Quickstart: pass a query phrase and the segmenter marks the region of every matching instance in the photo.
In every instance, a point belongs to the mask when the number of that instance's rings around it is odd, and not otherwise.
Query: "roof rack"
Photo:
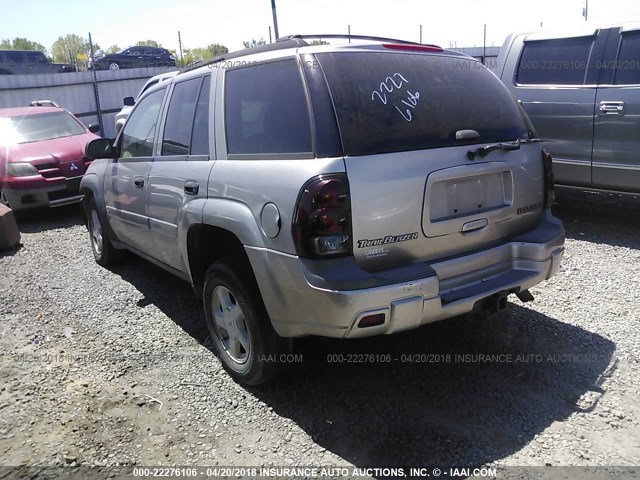
[[[59,108],[59,106],[54,102],[50,100],[36,100],[38,101],[34,101],[30,102],[30,106],[34,107],[41,107],[46,106]]]
[[[308,34],[303,35],[297,34],[295,35],[291,35],[284,37],[280,37],[278,41],[293,39],[304,39],[313,38],[324,39],[322,38],[331,39],[347,39],[377,41],[377,42],[390,43],[413,45],[420,45],[439,48],[439,46],[431,44],[425,44],[399,39],[383,37],[361,35],[339,34]]]
[[[265,44],[220,55],[210,60],[195,63],[182,69],[179,74],[181,74],[205,66],[214,64],[221,61],[246,56],[253,54],[298,47],[308,46],[307,42],[300,38],[287,38],[279,38],[275,43]]]

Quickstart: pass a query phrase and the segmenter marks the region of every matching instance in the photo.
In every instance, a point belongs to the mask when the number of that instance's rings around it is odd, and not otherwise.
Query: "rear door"
[[[153,160],[158,124],[166,88],[162,88],[141,99],[134,109],[119,138],[120,157],[111,163],[105,175],[104,187],[106,208],[109,222],[119,240],[134,248],[147,253],[154,247],[150,241],[147,202],[149,191],[148,178]]]
[[[541,213],[543,194],[543,171],[540,145],[532,142],[512,151],[496,150],[483,157],[468,155],[480,147],[497,142],[510,142],[531,137],[532,133],[519,107],[502,83],[483,66],[474,59],[431,54],[370,51],[317,54],[318,60],[326,75],[333,99],[343,144],[351,197],[354,256],[361,267],[370,271],[400,264],[442,258],[498,242],[535,226]],[[480,138],[465,140],[456,137],[469,137],[471,129],[476,131]]]
[[[596,115],[594,127],[594,139],[592,177],[594,186],[616,190],[640,192],[640,30],[615,29],[610,36],[607,47],[607,55],[603,60],[601,66],[601,83],[598,87],[596,99]]]
[[[149,215],[150,231],[154,242],[153,256],[158,260],[180,271],[186,271],[186,264],[180,253],[178,235],[181,230],[179,225],[188,203],[206,199],[207,193],[207,181],[210,171],[213,166],[209,135],[212,126],[211,83],[211,74],[178,81],[173,84],[166,115],[163,123],[162,140],[160,156],[156,157],[149,178]]]

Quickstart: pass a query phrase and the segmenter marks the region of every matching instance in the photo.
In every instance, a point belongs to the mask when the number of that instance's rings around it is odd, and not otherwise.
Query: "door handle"
[[[198,182],[194,181],[186,181],[184,185],[184,190],[186,194],[191,195],[197,195],[199,191],[199,186]]]
[[[605,101],[599,102],[599,110],[601,114],[608,115],[623,115],[624,113],[625,103],[622,101],[613,101],[609,102]]]
[[[144,186],[144,178],[142,177],[134,177],[133,182],[135,187],[138,188],[143,188]]]

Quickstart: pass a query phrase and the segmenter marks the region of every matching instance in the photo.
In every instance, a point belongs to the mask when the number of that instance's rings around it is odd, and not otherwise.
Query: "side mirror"
[[[96,133],[100,132],[101,128],[99,123],[93,123],[88,126],[88,130],[92,133]]]
[[[124,107],[125,106],[134,106],[135,104],[135,99],[132,97],[125,97],[123,100]]]
[[[117,158],[117,152],[115,146],[114,148],[113,140],[105,138],[98,138],[100,139],[95,139],[87,143],[85,147],[85,157],[89,160],[93,160],[105,158],[113,159]]]

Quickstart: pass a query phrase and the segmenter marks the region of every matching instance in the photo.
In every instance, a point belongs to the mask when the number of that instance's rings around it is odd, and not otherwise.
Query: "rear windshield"
[[[480,136],[478,143],[512,140],[527,137],[530,133],[520,108],[503,84],[476,60],[430,55],[382,52],[362,53],[339,52],[318,54],[317,58],[325,73],[333,98],[344,148],[346,155],[360,155],[433,148],[457,145],[456,132],[460,130],[476,130]]]
[[[52,112],[4,118],[0,118],[0,138],[2,138],[2,143],[26,143],[77,135],[85,133],[85,128],[77,121],[65,111]]]

